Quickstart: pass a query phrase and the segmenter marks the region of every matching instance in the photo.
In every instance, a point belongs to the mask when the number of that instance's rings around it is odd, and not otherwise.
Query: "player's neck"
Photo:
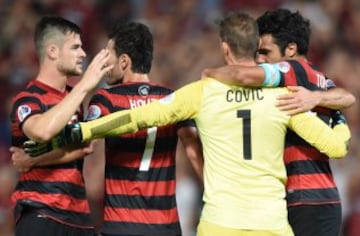
[[[238,58],[234,60],[230,63],[228,64],[230,65],[234,65],[249,66],[255,66],[256,64],[255,60],[254,59],[244,58]]]
[[[55,89],[63,92],[66,88],[67,82],[68,77],[62,73],[57,70],[54,66],[41,66],[40,69],[39,73],[36,79],[49,86]]]
[[[291,60],[303,60],[307,61],[307,57],[303,55],[295,54],[297,55],[295,55],[291,57],[286,58],[284,59]]]
[[[123,83],[132,82],[149,82],[150,80],[148,74],[132,73],[134,74],[132,74],[128,76],[124,76],[123,81]]]

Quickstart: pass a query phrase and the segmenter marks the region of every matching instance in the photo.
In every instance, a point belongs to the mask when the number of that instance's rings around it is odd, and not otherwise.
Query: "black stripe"
[[[150,87],[149,94],[150,95],[165,95],[169,94],[173,92],[173,90],[160,86],[155,85],[151,85],[147,83],[137,83],[133,84],[127,84],[115,87],[108,89],[108,92],[111,94],[131,96],[139,96],[138,88],[143,85],[147,85]]]
[[[288,176],[306,174],[330,174],[332,173],[328,162],[318,161],[312,161],[306,160],[308,161],[295,161],[285,165],[287,170]]]
[[[49,169],[50,172],[54,170],[58,170],[62,171],[59,169],[71,169],[75,168],[81,172],[82,171],[83,163],[84,160],[83,159],[79,159],[68,163],[52,165],[44,166],[39,166],[32,168],[35,169]]]
[[[302,86],[310,90],[323,90],[315,84],[309,82],[308,76],[305,69],[304,68],[298,61],[294,60],[290,60],[286,61],[289,62],[293,68],[296,75],[297,85]]]
[[[324,189],[318,189],[298,190],[288,190],[287,197],[286,197],[288,204],[300,202],[309,202],[314,203],[327,201],[331,202],[332,201],[338,201],[340,200],[339,193],[337,189],[338,188],[328,188]]]
[[[38,94],[42,95],[48,93],[48,91],[47,91],[43,89],[42,89],[36,85],[35,84],[31,86],[26,89],[26,91],[30,92],[31,93]]]
[[[71,183],[62,182],[58,182],[30,181],[19,181],[16,187],[16,190],[23,191],[35,191],[40,193],[49,194],[66,194],[78,199],[86,199],[85,189],[84,188],[79,186]],[[60,202],[63,199],[59,199]]]
[[[318,72],[321,73],[319,70],[319,67],[315,65],[308,63],[308,64],[313,70]]]
[[[110,166],[106,166],[105,174],[106,178],[111,179],[125,180],[152,181],[165,181],[174,180],[175,178],[175,166],[166,167],[158,168],[151,168],[147,171],[139,171],[139,168],[134,168]]]
[[[280,82],[278,87],[285,87],[286,85],[286,83],[285,74],[281,72],[280,74],[281,78],[280,76]]]
[[[94,98],[92,98],[90,103],[99,104],[100,104],[106,107],[110,112],[114,111],[114,109],[113,105],[109,99],[102,94],[97,94],[92,97]]]
[[[139,151],[143,151],[145,147],[146,142],[146,138],[128,138],[118,137],[114,137],[112,138],[106,138],[106,148],[111,150],[112,152],[115,150],[119,152],[139,153]],[[161,152],[166,152],[171,151],[175,149],[177,144],[177,136],[170,136],[168,137],[157,137],[155,142],[154,151],[156,153]]]
[[[105,206],[109,206],[113,208],[123,208],[134,209],[155,210],[168,210],[176,207],[176,200],[175,195],[167,196],[154,196],[124,195],[108,195],[105,199]]]
[[[286,137],[285,142],[285,147],[289,147],[294,145],[304,147],[312,147],[312,146],[299,136],[293,131],[289,129],[287,129]]]
[[[121,235],[132,235],[153,236],[181,236],[181,230],[179,222],[174,223],[170,224],[144,224],[138,223],[120,222],[116,222],[104,221],[103,227],[101,231],[104,236],[109,236],[106,234],[113,235],[119,235],[119,232],[121,232]]]

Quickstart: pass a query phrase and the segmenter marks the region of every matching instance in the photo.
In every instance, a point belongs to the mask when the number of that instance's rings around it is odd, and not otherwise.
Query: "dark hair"
[[[57,33],[61,33],[61,34],[65,35],[68,33],[73,33],[80,34],[81,32],[80,28],[74,23],[63,18],[58,16],[44,16],[37,24],[35,29],[34,40],[37,53],[40,58],[44,57],[43,56],[44,45],[45,41],[49,39],[49,38],[56,37]]]
[[[108,38],[114,41],[115,51],[118,57],[122,54],[127,54],[131,58],[132,62],[132,66],[131,70],[136,73],[148,73],[150,72],[153,56],[153,37],[148,27],[142,23],[134,22],[128,22],[119,20],[114,26],[108,34]]]
[[[286,9],[279,9],[272,11],[267,11],[261,16],[257,20],[260,35],[269,34],[273,37],[274,41],[279,47],[284,56],[285,50],[289,43],[297,43],[298,53],[301,55],[306,55],[308,51],[308,48],[311,31],[310,26],[310,21],[302,16],[298,11],[292,12]]]
[[[219,21],[220,33],[221,40],[229,45],[234,54],[239,57],[255,58],[256,52],[258,48],[259,40],[258,26],[255,20],[247,14],[242,12],[229,12],[223,19]]]

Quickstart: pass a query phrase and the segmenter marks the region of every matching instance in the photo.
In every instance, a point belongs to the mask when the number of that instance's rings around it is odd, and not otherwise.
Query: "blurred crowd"
[[[0,236],[12,235],[12,215],[9,197],[16,181],[16,172],[11,168],[9,148],[10,144],[9,109],[11,97],[30,80],[35,78],[38,70],[38,64],[34,49],[33,40],[34,26],[41,16],[49,14],[60,15],[78,24],[81,28],[83,45],[87,55],[87,61],[90,61],[95,53],[106,45],[106,30],[115,20],[121,18],[141,21],[149,25],[154,35],[155,43],[155,50],[153,66],[150,74],[152,80],[174,89],[200,78],[202,69],[209,67],[215,67],[223,64],[220,52],[218,33],[214,22],[224,13],[236,9],[241,9],[256,17],[267,10],[281,7],[299,11],[312,22],[312,32],[309,59],[340,87],[347,89],[360,99],[360,30],[360,0],[354,0],[237,0],[76,0],[0,0],[0,100],[2,104],[0,109]],[[360,108],[358,100],[355,105],[344,111],[351,128],[353,137],[350,146],[351,150],[345,159],[332,161],[333,171],[341,193],[343,205],[344,235],[352,236],[360,235],[360,171],[356,168],[360,167]],[[178,204],[184,236],[190,236],[194,234],[201,204],[201,188],[179,146],[178,173]],[[77,77],[71,82],[76,83]]]

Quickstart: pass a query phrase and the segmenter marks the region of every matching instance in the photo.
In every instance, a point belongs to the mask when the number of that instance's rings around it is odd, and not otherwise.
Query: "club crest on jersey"
[[[162,104],[168,104],[174,101],[175,99],[175,93],[172,93],[168,95],[163,98],[162,98],[158,101]]]
[[[277,63],[277,66],[279,70],[283,73],[287,73],[290,69],[290,64],[288,62],[284,61]]]
[[[138,92],[139,95],[144,97],[149,95],[150,87],[149,85],[145,84],[140,86],[139,85]]]
[[[101,114],[101,110],[99,106],[95,105],[90,105],[92,106],[89,106],[87,118],[86,120],[93,120],[99,118]]]
[[[18,118],[20,121],[21,122],[31,113],[31,109],[30,106],[26,105],[22,105],[18,107],[17,112]]]

